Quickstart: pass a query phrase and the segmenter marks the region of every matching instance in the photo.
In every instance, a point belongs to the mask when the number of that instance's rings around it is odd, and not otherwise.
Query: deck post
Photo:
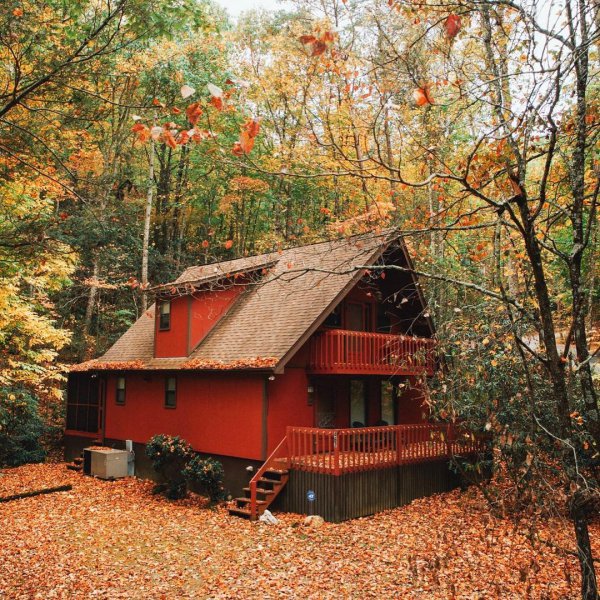
[[[340,475],[340,457],[338,439],[338,433],[336,430],[333,435],[334,455],[334,471],[335,475]]]

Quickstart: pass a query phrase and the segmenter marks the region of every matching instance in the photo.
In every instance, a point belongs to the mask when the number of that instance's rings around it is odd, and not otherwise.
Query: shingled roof
[[[99,359],[76,366],[74,370],[103,369],[232,369],[265,368],[279,372],[343,297],[365,273],[359,267],[372,265],[376,263],[390,242],[399,240],[398,234],[392,235],[388,233],[366,234],[278,251],[271,253],[201,266],[190,267],[174,282],[153,288],[157,292],[185,286],[193,290],[215,280],[222,280],[235,274],[253,272],[260,273],[260,280],[250,284],[231,308],[187,358],[153,358],[154,305]]]

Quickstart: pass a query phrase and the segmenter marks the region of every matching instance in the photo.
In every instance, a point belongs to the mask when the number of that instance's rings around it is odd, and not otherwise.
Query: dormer
[[[234,264],[221,263],[224,268],[194,267],[189,269],[175,282],[155,287],[156,299],[154,338],[154,358],[184,358],[189,356],[207,336],[213,328],[233,306],[246,289],[260,278],[269,264],[262,262],[256,265],[252,264],[236,269]]]

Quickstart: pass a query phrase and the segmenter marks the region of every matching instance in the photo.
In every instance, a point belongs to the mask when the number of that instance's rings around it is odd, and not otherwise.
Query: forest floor
[[[300,515],[278,514],[279,525],[252,523],[229,516],[224,508],[208,509],[198,495],[175,503],[151,494],[152,483],[133,479],[105,482],[65,470],[65,464],[47,464],[8,469],[0,473],[0,497],[59,484],[72,484],[73,490],[0,503],[0,598],[169,598],[420,598],[578,598],[579,574],[571,528],[566,521],[541,519],[536,523],[538,540],[533,547],[525,527],[491,516],[478,490],[457,491],[416,501],[405,507],[340,524],[325,524],[319,528],[307,528]],[[594,523],[591,533],[596,557],[600,555],[600,523]]]

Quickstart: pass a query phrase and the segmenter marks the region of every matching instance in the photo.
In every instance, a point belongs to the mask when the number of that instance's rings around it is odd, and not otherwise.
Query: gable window
[[[176,408],[176,394],[177,382],[176,377],[167,377],[165,380],[165,408]]]
[[[116,380],[116,391],[115,400],[116,404],[121,405],[125,405],[126,387],[126,381],[124,376],[118,376]]]
[[[171,323],[171,302],[167,300],[160,303],[159,310],[159,330],[169,330]]]

